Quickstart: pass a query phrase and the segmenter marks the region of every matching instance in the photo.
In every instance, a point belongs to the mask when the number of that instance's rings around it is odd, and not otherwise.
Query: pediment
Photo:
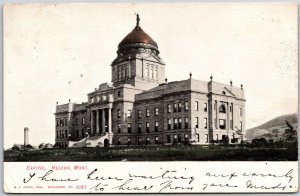
[[[231,90],[226,87],[224,87],[216,91],[217,94],[225,95],[235,97],[235,96],[234,92],[233,94]]]

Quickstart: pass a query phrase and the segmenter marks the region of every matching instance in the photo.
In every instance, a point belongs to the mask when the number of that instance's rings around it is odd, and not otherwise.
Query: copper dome
[[[137,23],[135,28],[119,43],[118,47],[120,47],[124,45],[136,43],[141,43],[154,45],[154,46],[158,47],[157,43],[146,33],[143,31],[139,25],[139,16],[137,13]]]

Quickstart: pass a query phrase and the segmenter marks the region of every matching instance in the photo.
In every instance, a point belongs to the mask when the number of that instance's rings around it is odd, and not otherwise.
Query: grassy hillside
[[[251,140],[255,138],[260,138],[262,137],[268,140],[268,139],[272,139],[276,141],[283,139],[283,135],[284,131],[288,128],[286,124],[286,120],[287,121],[294,127],[295,130],[298,126],[298,123],[297,114],[289,114],[287,115],[283,115],[275,118],[259,126],[246,130],[246,138],[247,140]]]

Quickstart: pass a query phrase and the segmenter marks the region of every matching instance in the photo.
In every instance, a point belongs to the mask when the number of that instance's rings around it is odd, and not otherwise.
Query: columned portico
[[[112,107],[110,106],[101,108],[95,108],[91,109],[91,133],[97,135],[101,135],[105,133],[105,132],[112,133]]]

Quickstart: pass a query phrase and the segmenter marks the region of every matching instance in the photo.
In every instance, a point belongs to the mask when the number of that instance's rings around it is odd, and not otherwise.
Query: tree
[[[297,139],[297,133],[295,129],[294,131],[294,127],[286,120],[286,124],[288,128],[284,130],[286,131],[284,133],[283,135],[285,140],[288,141],[296,141]]]

